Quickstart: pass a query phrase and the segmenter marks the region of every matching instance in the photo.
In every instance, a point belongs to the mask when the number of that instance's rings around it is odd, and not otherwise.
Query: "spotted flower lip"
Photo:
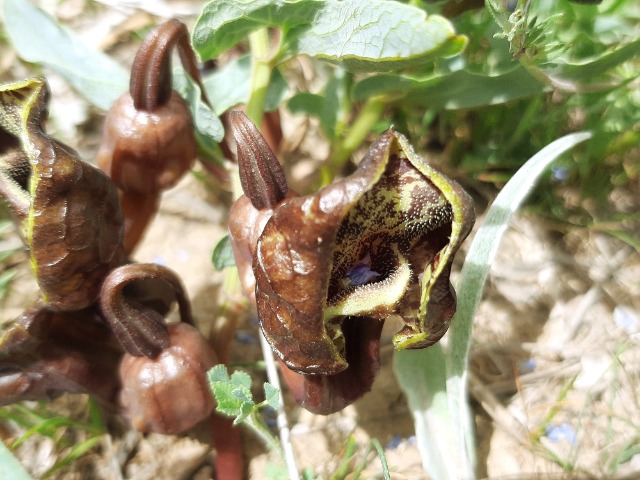
[[[265,336],[277,355],[292,370],[307,374],[335,375],[348,367],[346,348],[355,341],[346,338],[342,328],[344,322],[379,322],[392,315],[400,317],[405,325],[392,339],[396,349],[424,348],[438,341],[445,333],[455,312],[455,293],[449,280],[453,257],[474,223],[475,215],[472,200],[462,187],[431,167],[415,153],[404,136],[390,129],[374,142],[354,173],[312,195],[285,199],[276,206],[258,239],[253,264],[256,283],[255,293],[258,313]]]

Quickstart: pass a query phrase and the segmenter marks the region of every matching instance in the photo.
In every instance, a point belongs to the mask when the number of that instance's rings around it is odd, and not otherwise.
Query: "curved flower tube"
[[[146,36],[137,53],[132,65],[129,91],[123,94],[110,108],[105,119],[97,163],[113,180],[121,191],[121,198],[125,219],[124,247],[128,255],[133,250],[143,235],[147,225],[157,212],[161,192],[175,185],[192,166],[196,158],[197,148],[191,111],[186,103],[172,87],[171,59],[173,50],[177,48],[182,65],[201,89],[203,101],[208,102],[197,65],[195,54],[190,44],[187,27],[177,19],[171,19],[155,28]]]
[[[265,209],[260,202],[270,196],[263,193],[256,198],[255,187],[244,190],[251,203],[241,197],[233,207],[230,219],[230,236],[245,289],[255,288],[255,300],[263,333],[279,358],[293,372],[284,374],[300,403],[317,412],[327,413],[343,407],[369,389],[379,366],[379,337],[384,319],[394,316],[402,320],[405,326],[393,337],[396,348],[424,348],[438,341],[445,334],[455,310],[455,293],[448,279],[454,255],[472,227],[475,217],[472,199],[460,186],[432,168],[416,155],[404,136],[389,129],[372,145],[354,174],[306,197],[286,197],[281,193]],[[273,164],[272,155],[254,135],[243,134],[250,122],[238,116],[243,128],[236,128],[238,141],[253,144],[249,151],[262,153],[248,155],[246,147],[238,149],[241,176],[244,171],[270,173],[278,169],[258,165],[262,162]],[[241,222],[248,218],[260,219],[259,226],[243,227]],[[247,263],[252,256],[252,276],[248,274]],[[268,180],[260,184],[267,187],[276,183]]]
[[[215,403],[205,373],[218,362],[217,357],[202,335],[193,327],[184,323],[168,325],[168,344],[155,359],[125,354],[119,369],[122,386],[120,400],[125,415],[136,429],[143,432],[149,431],[166,434],[176,434],[186,431],[207,417],[213,410]]]
[[[73,149],[54,140],[45,133],[42,126],[46,116],[48,95],[47,84],[41,79],[28,79],[23,81],[0,86],[0,129],[4,140],[0,146],[0,193],[7,201],[21,227],[21,233],[29,254],[32,268],[40,288],[42,300],[48,307],[59,310],[77,310],[85,308],[95,302],[103,279],[111,269],[124,262],[124,253],[121,242],[123,221],[116,188],[104,173],[81,160]]]
[[[99,303],[103,315],[123,347],[130,355],[154,358],[170,345],[164,317],[173,299],[177,300],[181,321],[192,325],[191,307],[181,281],[172,270],[157,264],[140,264],[134,263],[121,266],[111,271],[102,285]]]
[[[113,407],[116,403],[117,392],[120,386],[117,377],[117,369],[123,351],[95,307],[71,312],[55,312],[39,303],[23,313],[21,317],[5,331],[0,340],[0,405],[7,405],[26,400],[52,399],[63,393],[88,393],[99,399],[106,405]]]

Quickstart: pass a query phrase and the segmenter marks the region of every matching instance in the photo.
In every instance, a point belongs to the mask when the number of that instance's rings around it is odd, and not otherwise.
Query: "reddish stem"
[[[132,192],[124,192],[120,189],[120,198],[124,219],[125,219],[123,241],[126,256],[132,255],[131,254],[142,238],[149,224],[154,217],[158,210],[160,201],[160,195],[149,195]]]

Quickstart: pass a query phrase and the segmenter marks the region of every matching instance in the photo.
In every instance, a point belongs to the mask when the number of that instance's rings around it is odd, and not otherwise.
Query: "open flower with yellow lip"
[[[405,324],[392,340],[397,349],[426,347],[438,341],[445,333],[455,312],[456,300],[449,278],[454,255],[472,227],[475,217],[472,200],[460,186],[431,167],[415,153],[404,136],[390,128],[375,141],[353,174],[322,189],[313,195],[294,197],[281,195],[268,208],[269,214],[262,230],[254,233],[253,268],[256,304],[262,329],[273,350],[289,369],[308,376],[312,382],[319,382],[318,377],[344,376],[350,369],[350,357],[363,369],[365,362],[362,355],[369,356],[372,364],[378,364],[379,337],[382,321],[392,316],[398,317]],[[270,173],[273,169],[258,165],[244,170]],[[237,135],[238,143],[255,141],[250,135]],[[266,153],[252,155],[258,162],[271,157]],[[377,343],[370,340],[374,330],[378,336]],[[231,225],[240,222],[232,213]],[[241,157],[248,147],[238,148]],[[247,121],[234,122],[245,126]]]

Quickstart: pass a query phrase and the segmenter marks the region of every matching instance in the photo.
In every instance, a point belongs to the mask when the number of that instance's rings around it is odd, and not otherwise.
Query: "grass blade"
[[[540,176],[553,160],[569,149],[591,137],[589,131],[567,135],[549,144],[525,163],[505,186],[489,209],[469,249],[457,287],[458,303],[457,312],[450,329],[448,349],[444,350],[439,344],[422,351],[411,351],[397,352],[394,359],[394,366],[399,382],[407,397],[414,419],[417,439],[425,469],[430,476],[437,479],[465,479],[474,477],[475,463],[475,442],[472,416],[467,400],[467,367],[472,325],[490,267],[495,258],[500,241],[514,213],[520,207]]]
[[[0,441],[0,478],[16,480],[32,480],[32,477],[27,472],[2,441]]]
[[[457,312],[449,332],[449,347],[446,354],[447,376],[447,394],[454,431],[457,435],[458,449],[466,450],[468,458],[472,458],[475,466],[475,443],[472,414],[467,401],[467,368],[472,326],[475,315],[491,265],[495,258],[501,240],[513,215],[520,207],[546,168],[560,155],[574,146],[590,138],[591,132],[579,132],[562,137],[548,145],[528,160],[515,174],[498,195],[489,209],[483,222],[473,240],[463,266],[457,288],[458,296]]]

